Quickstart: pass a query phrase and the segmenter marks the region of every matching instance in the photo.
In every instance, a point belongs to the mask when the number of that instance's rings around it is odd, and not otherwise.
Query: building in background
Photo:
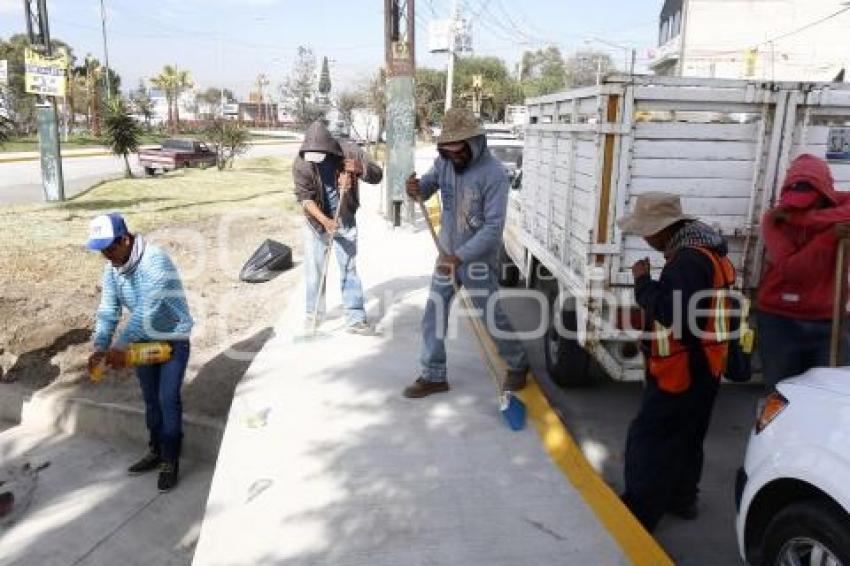
[[[650,51],[650,67],[657,75],[697,77],[712,77],[738,79],[833,81],[850,63],[850,3],[843,0],[666,0],[660,13],[658,47]]]

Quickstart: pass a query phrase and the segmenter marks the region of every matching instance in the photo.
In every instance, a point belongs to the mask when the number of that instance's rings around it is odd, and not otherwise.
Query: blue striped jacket
[[[110,264],[106,265],[103,273],[101,302],[97,311],[94,338],[95,350],[105,350],[109,348],[121,317],[123,307],[131,313],[126,326],[115,341],[114,347],[122,349],[132,342],[167,340],[188,340],[194,322],[189,311],[188,304],[178,272],[168,255],[161,249],[151,244],[147,244],[138,266],[131,274],[122,275]]]

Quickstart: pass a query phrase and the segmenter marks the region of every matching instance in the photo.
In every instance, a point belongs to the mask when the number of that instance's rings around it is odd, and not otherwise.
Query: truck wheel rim
[[[797,566],[801,565],[824,566],[840,566],[841,563],[838,559],[825,545],[818,541],[808,537],[797,537],[785,543],[779,553],[776,563],[777,566]]]

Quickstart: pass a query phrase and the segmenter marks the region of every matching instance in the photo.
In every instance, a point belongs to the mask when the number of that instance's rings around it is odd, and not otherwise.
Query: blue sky
[[[136,85],[140,77],[154,76],[166,62],[188,69],[199,86],[226,86],[245,96],[259,72],[266,72],[275,87],[289,73],[298,45],[309,45],[317,55],[332,58],[332,79],[339,90],[365,81],[383,62],[383,0],[162,0],[147,2],[136,0],[107,0],[110,63],[122,76],[125,85]],[[465,14],[473,17],[475,54],[499,56],[512,66],[525,50],[556,43],[565,53],[584,47],[587,39],[596,37],[638,48],[638,66],[655,40],[658,14],[663,0],[601,0],[580,2],[573,0],[459,0]],[[102,59],[99,0],[48,0],[52,36],[71,43],[80,57],[89,52]],[[450,15],[453,0],[417,0],[417,66],[445,67],[446,56],[427,54],[427,23]],[[25,30],[22,0],[0,0],[0,38]],[[610,52],[617,62],[623,61],[623,50],[595,43],[596,47]]]

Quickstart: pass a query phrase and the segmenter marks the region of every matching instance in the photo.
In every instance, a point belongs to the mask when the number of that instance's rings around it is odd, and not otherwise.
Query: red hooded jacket
[[[764,214],[762,226],[766,249],[766,261],[760,284],[757,302],[759,310],[776,315],[808,320],[826,320],[831,318],[834,299],[835,260],[838,242],[834,232],[835,223],[850,222],[850,193],[835,192],[831,171],[825,161],[813,155],[805,154],[792,161],[780,193],[785,194],[797,182],[807,182],[815,188],[824,199],[807,209],[791,209],[779,204]]]

